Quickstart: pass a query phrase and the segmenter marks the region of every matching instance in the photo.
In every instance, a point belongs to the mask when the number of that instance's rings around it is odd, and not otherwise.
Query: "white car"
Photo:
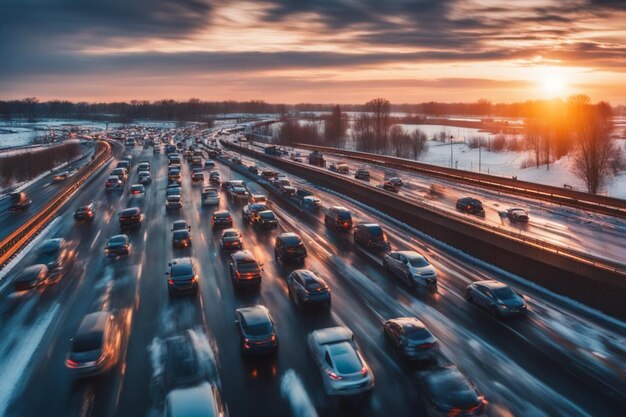
[[[324,388],[327,395],[332,396],[351,396],[366,393],[374,387],[374,377],[371,370],[363,358],[356,343],[353,333],[347,327],[333,327],[314,331],[308,336],[308,344],[314,359],[320,370]]]
[[[218,190],[215,188],[209,187],[207,187],[202,190],[201,195],[201,200],[203,205],[218,205],[220,201],[220,196]]]
[[[411,287],[415,289],[422,287],[427,289],[433,292],[437,292],[437,273],[435,269],[423,255],[415,251],[391,251],[384,256],[383,263],[383,267],[393,273],[398,277],[403,280]]]

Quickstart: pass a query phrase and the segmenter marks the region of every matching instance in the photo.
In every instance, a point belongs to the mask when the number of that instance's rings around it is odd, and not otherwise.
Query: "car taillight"
[[[331,371],[327,371],[327,373],[331,379],[336,380],[342,380],[343,378],[335,373]]]
[[[361,368],[360,372],[362,375],[366,375],[368,372],[367,368],[366,367],[362,367],[362,370]]]
[[[273,342],[277,340],[277,338],[275,334],[274,333],[271,337],[271,341],[273,341]]]
[[[168,280],[168,284],[172,285],[174,284],[174,280],[170,278]]]
[[[433,346],[433,344],[431,343],[423,343],[425,344],[421,344],[417,346],[420,349],[427,349]]]
[[[236,272],[236,274],[237,278],[241,278],[242,274],[240,272]]]
[[[192,278],[191,282],[193,283],[197,283],[199,278],[198,275],[196,275]]]

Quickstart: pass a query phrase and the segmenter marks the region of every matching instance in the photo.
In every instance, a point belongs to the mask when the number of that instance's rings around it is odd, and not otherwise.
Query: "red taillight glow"
[[[327,371],[328,374],[331,379],[336,380],[341,380],[342,378],[343,377],[339,376],[333,372],[331,371]]]
[[[168,284],[173,285],[174,283],[173,279],[169,278],[171,279],[168,279]]]
[[[425,349],[429,348],[434,345],[430,343],[426,343],[419,345],[418,348],[421,349]]]
[[[362,370],[361,368],[360,372],[362,375],[366,375],[368,372],[367,368],[366,367],[362,367]]]

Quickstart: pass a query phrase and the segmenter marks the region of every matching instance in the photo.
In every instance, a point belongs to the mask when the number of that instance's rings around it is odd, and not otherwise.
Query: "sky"
[[[17,99],[33,95],[41,100],[60,99],[89,102],[199,98],[203,100],[263,100],[274,103],[363,103],[375,97],[385,97],[393,103],[415,103],[427,101],[468,102],[484,98],[498,103],[586,94],[594,101],[606,100],[613,104],[626,104],[626,0],[257,0],[253,1],[181,0],[0,0],[0,99]]]

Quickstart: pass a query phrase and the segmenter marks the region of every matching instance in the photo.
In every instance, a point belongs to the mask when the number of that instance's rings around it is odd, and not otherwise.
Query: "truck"
[[[326,164],[326,162],[323,156],[320,152],[316,151],[315,151],[311,153],[310,153],[308,158],[309,160],[309,164],[325,168]]]

